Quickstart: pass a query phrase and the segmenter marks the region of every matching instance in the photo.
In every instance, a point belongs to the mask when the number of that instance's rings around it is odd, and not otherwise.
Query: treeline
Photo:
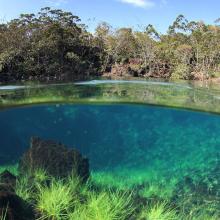
[[[168,78],[179,79],[205,79],[220,76],[220,26],[217,25],[218,20],[216,21],[216,25],[207,25],[202,22],[188,21],[183,15],[179,15],[169,28],[166,34],[160,34],[152,25],[148,25],[144,31],[134,31],[130,28],[123,28],[113,31],[107,23],[100,24],[96,30],[96,36],[100,42],[100,46],[108,55],[106,59],[106,65],[110,63],[114,64],[116,67],[115,69],[120,71],[121,64],[127,64],[127,72],[137,76]],[[122,67],[122,75],[124,70]]]
[[[220,28],[216,19],[216,25],[207,25],[202,22],[188,21],[183,15],[179,15],[169,28],[166,34],[160,34],[152,25],[148,25],[143,31],[135,31],[130,28],[113,29],[109,24],[105,23],[99,24],[94,33],[89,33],[78,17],[69,12],[65,12],[61,10],[55,10],[48,7],[42,9],[36,14],[23,14],[17,19],[11,20],[10,22],[0,24],[0,82],[28,80],[57,81],[84,79],[91,76],[104,75],[151,77],[169,78],[178,79],[203,79],[220,76]]]
[[[97,74],[101,69],[104,51],[95,45],[95,37],[91,34],[87,32],[84,25],[80,23],[80,19],[69,12],[65,12],[61,10],[53,10],[49,7],[45,7],[38,14],[23,14],[17,19],[12,20],[6,24],[0,24],[0,81],[9,81],[32,80],[50,81],[71,80],[89,76],[90,75]]]

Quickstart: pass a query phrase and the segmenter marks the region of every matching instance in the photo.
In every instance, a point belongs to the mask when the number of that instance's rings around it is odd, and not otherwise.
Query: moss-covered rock
[[[72,173],[78,176],[84,181],[88,180],[89,174],[89,163],[88,159],[83,157],[77,150],[73,149],[68,149],[65,145],[48,140],[43,140],[36,137],[32,137],[29,150],[25,153],[19,163],[18,169],[20,174],[32,173],[38,169],[44,169],[50,175],[55,177],[62,178],[68,177]]]

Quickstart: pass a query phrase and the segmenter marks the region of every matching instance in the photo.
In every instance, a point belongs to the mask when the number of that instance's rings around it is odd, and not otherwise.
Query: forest
[[[169,27],[166,33],[160,34],[151,23],[141,30],[136,30],[125,27],[116,29],[106,22],[99,23],[94,32],[90,33],[87,26],[81,22],[79,17],[59,9],[54,10],[49,7],[45,7],[35,14],[21,14],[19,18],[0,24],[0,83],[23,81],[59,81],[80,80],[98,76],[119,77],[129,76],[136,77],[192,80],[203,80],[213,78],[218,78],[220,75],[220,32],[219,19],[215,20],[215,25],[210,25],[200,21],[188,21],[183,15],[179,15],[176,19]]]

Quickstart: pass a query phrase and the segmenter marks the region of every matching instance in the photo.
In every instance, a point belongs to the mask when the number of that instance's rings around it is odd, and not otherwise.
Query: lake
[[[77,149],[84,157],[88,158],[90,170],[90,177],[88,181],[90,186],[87,190],[98,194],[109,190],[129,197],[133,208],[129,215],[122,212],[112,217],[108,213],[109,219],[161,219],[220,219],[220,116],[220,91],[216,85],[195,85],[191,83],[178,83],[154,81],[106,81],[98,81],[80,82],[73,84],[12,86],[0,87],[1,105],[0,120],[0,138],[1,142],[0,157],[0,170],[7,169],[18,176],[17,169],[19,161],[24,153],[29,149],[31,137],[38,137],[44,140],[52,140],[58,143],[62,143],[70,149]],[[83,217],[73,211],[71,215],[67,214],[63,217],[51,219],[104,219],[104,213],[98,217],[88,213]],[[79,211],[86,204],[80,203]]]

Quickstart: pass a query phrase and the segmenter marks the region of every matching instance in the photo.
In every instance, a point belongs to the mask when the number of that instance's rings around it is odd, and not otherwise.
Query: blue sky
[[[16,17],[21,13],[30,13],[37,12],[41,7],[50,6],[54,8],[60,8],[69,11],[79,16],[83,22],[90,26],[90,30],[94,30],[95,26],[101,21],[105,21],[111,24],[115,28],[124,26],[128,27],[141,28],[145,27],[149,23],[155,25],[158,30],[163,33],[167,30],[168,27],[179,14],[183,14],[190,20],[202,20],[206,23],[213,23],[216,19],[220,17],[220,11],[219,13],[220,4],[220,0],[0,0],[0,19],[5,21]]]

